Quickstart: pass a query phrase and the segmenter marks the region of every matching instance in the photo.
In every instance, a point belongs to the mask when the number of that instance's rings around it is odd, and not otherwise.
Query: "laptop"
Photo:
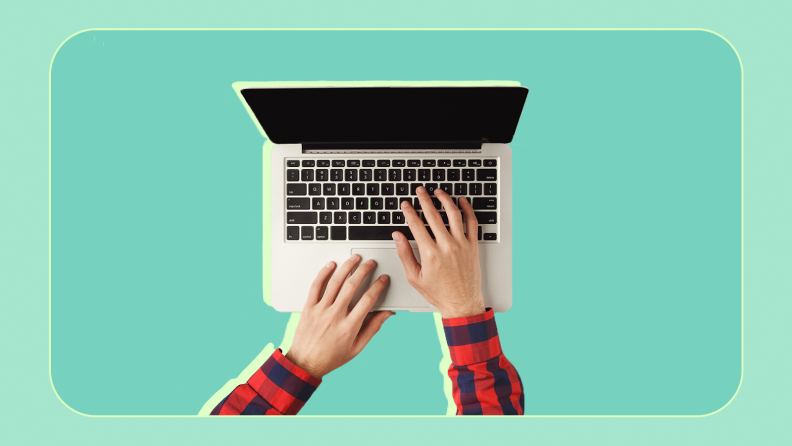
[[[419,263],[421,254],[399,207],[402,200],[409,200],[426,221],[414,190],[422,184],[433,197],[434,188],[442,188],[456,200],[465,195],[476,211],[484,304],[502,313],[512,305],[512,155],[510,146],[529,90],[512,81],[504,85],[411,85],[359,86],[303,84],[285,87],[277,83],[233,84],[257,125],[271,142],[270,167],[270,218],[271,276],[271,304],[279,312],[300,312],[316,274],[330,259],[340,265],[354,253],[378,263],[357,292],[352,306],[380,274],[388,274],[391,279],[372,310],[431,312],[438,311],[408,284],[391,235],[394,230],[402,233],[409,239]],[[433,203],[447,222],[442,204],[436,198]]]

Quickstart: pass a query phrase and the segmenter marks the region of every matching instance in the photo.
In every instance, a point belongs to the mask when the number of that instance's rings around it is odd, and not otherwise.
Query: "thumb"
[[[411,246],[406,237],[400,232],[396,231],[392,235],[395,242],[397,253],[404,267],[407,278],[410,279],[417,276],[421,270],[421,266],[416,259]]]
[[[394,312],[388,311],[383,311],[375,313],[370,313],[366,319],[355,341],[353,348],[353,352],[354,356],[360,353],[367,344],[380,329],[386,319],[395,314]]]

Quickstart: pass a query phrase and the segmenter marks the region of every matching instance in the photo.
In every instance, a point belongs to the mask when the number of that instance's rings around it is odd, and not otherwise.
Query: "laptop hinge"
[[[482,142],[414,142],[406,143],[402,142],[396,143],[356,143],[302,143],[302,149],[303,153],[414,153],[418,152],[425,153],[473,153],[481,151]]]

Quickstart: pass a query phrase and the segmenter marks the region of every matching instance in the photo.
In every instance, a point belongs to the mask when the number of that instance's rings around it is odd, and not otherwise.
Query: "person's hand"
[[[425,188],[421,185],[416,191],[427,221],[435,237],[434,241],[409,201],[402,201],[401,207],[407,222],[417,244],[422,263],[417,262],[410,244],[406,237],[398,231],[392,235],[408,281],[428,302],[436,307],[444,318],[449,318],[474,315],[485,312],[481,287],[481,276],[478,253],[478,224],[471,204],[462,196],[458,200],[464,212],[468,235],[463,231],[462,213],[453,202],[448,194],[439,189],[435,189],[435,195],[444,206],[449,222],[450,230],[446,229],[439,212],[433,205],[431,198]]]
[[[348,362],[358,354],[379,330],[386,319],[395,313],[389,311],[369,313],[389,279],[387,275],[383,275],[373,282],[369,289],[361,298],[352,310],[349,305],[365,277],[375,267],[375,261],[369,260],[360,265],[351,277],[346,277],[361,258],[355,253],[332,275],[336,265],[331,261],[320,271],[312,284],[295,333],[293,343],[286,356],[292,362],[318,379]]]

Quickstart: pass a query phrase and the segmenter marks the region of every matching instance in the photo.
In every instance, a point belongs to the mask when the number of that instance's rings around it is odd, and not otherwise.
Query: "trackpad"
[[[372,310],[391,310],[430,311],[434,308],[427,303],[424,299],[407,281],[404,268],[395,248],[367,248],[365,249],[352,249],[350,254],[359,254],[361,258],[361,263],[369,259],[375,260],[376,266],[364,280],[351,304],[356,304],[360,298],[369,288],[372,282],[382,274],[387,274],[390,280],[385,289],[380,295]],[[412,250],[420,264],[420,257],[417,249]]]

